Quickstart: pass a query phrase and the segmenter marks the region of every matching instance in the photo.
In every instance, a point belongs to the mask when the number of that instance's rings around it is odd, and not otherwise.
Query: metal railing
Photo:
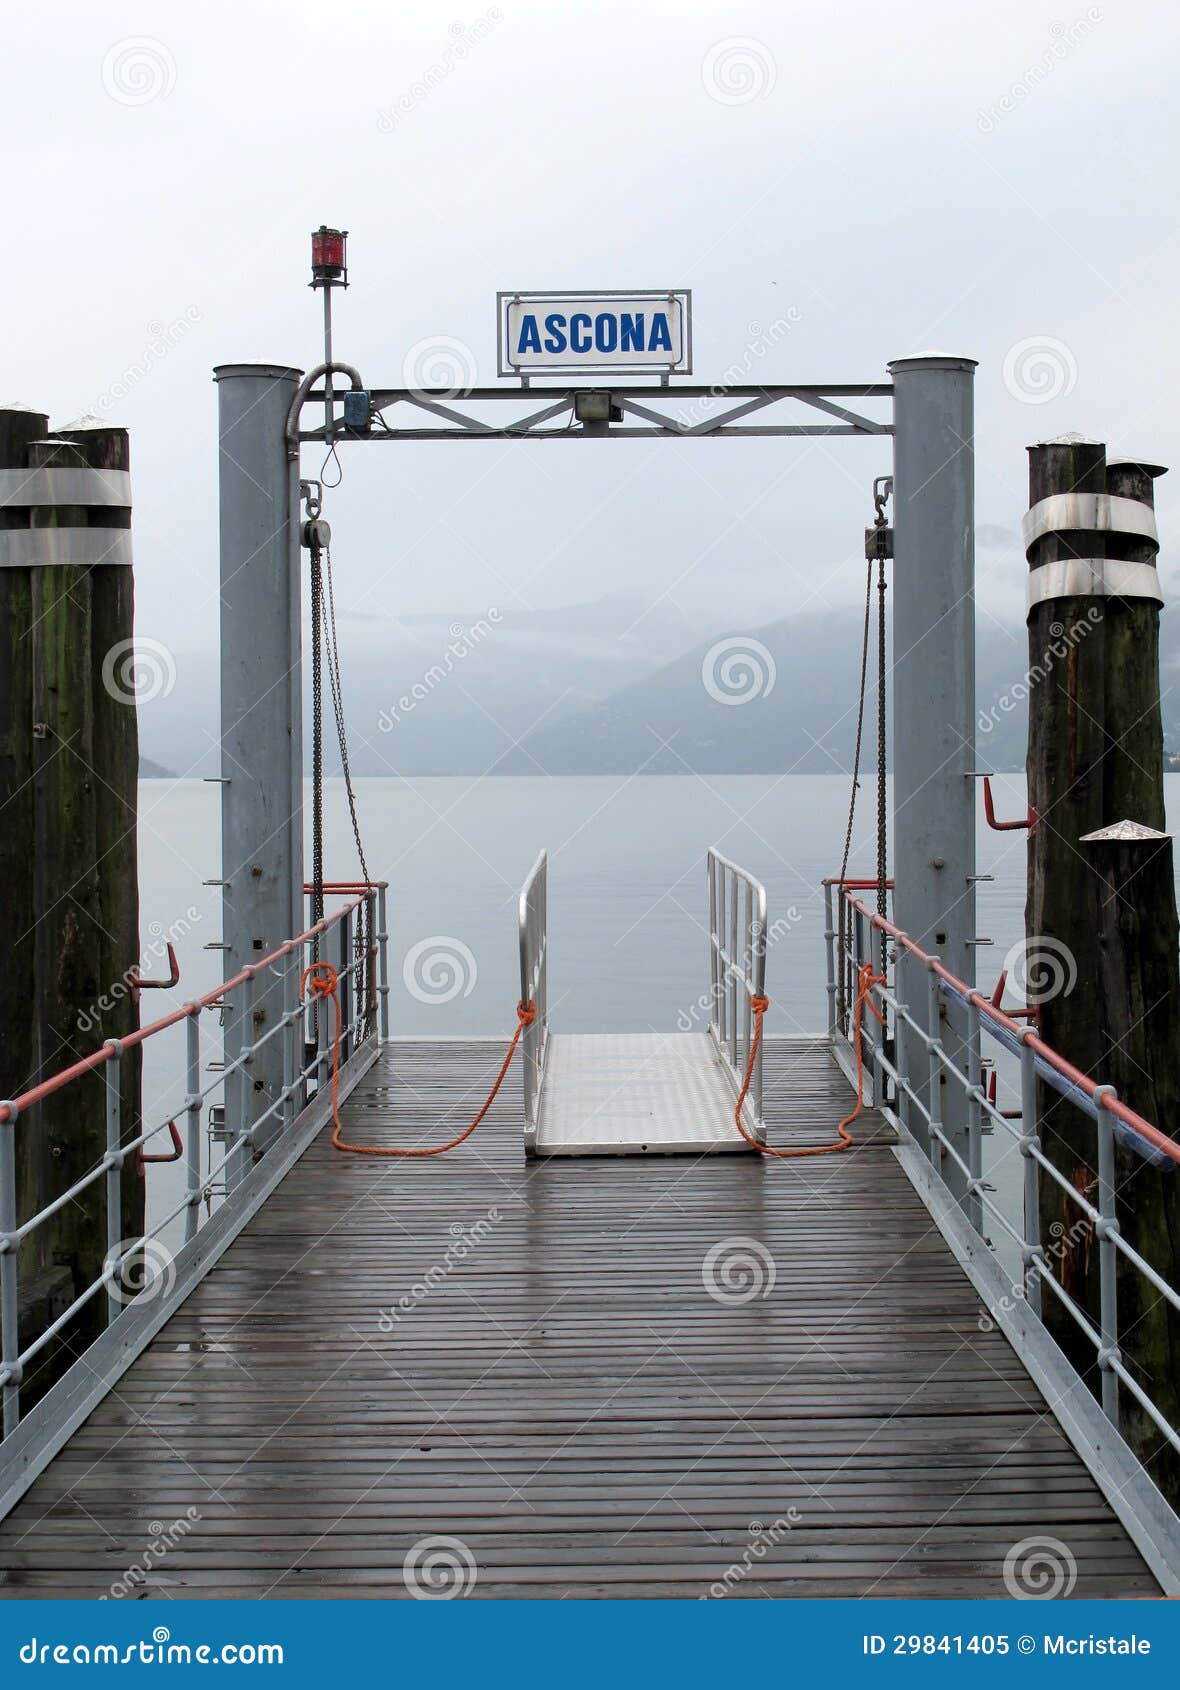
[[[327,1015],[319,1014],[317,1036],[310,1039],[312,1003],[300,993],[301,972],[319,950],[337,969],[341,995],[341,1065],[359,1054],[365,1067],[376,1053],[378,1012],[383,1040],[388,1034],[388,979],[384,884],[326,887],[348,895],[344,905],[222,984],[120,1040],[114,1040],[16,1098],[0,1103],[0,1390],[3,1400],[3,1439],[0,1443],[0,1515],[22,1478],[27,1484],[79,1421],[74,1413],[79,1402],[96,1400],[89,1381],[98,1380],[105,1391],[215,1258],[204,1234],[216,1232],[218,1253],[232,1238],[323,1120],[330,1089],[331,1037]],[[21,1342],[18,1250],[53,1216],[96,1186],[104,1192],[107,1251],[101,1270],[44,1329]],[[106,1153],[50,1202],[24,1218],[17,1213],[17,1134],[43,1129],[41,1106],[66,1086],[100,1083],[93,1107],[105,1120]],[[126,1053],[182,1023],[186,1026],[186,1094],[181,1110],[151,1126],[122,1120],[121,1069]],[[182,1151],[187,1175],[183,1198],[136,1237],[123,1237],[121,1170],[161,1134],[177,1139],[177,1115],[183,1115]],[[21,1388],[30,1367],[98,1297],[106,1300],[105,1327],[26,1416],[22,1416]],[[230,1060],[219,1061],[220,1039],[204,1043],[201,1025],[206,1014],[241,1008],[241,1026],[252,1029],[254,994],[268,975],[281,981],[283,1013]],[[278,1095],[255,1115],[258,1100],[248,1077],[256,1053],[273,1038],[282,1041],[284,1082]],[[202,1167],[202,1115],[221,1092],[226,1118],[216,1136],[225,1146],[223,1157]],[[163,1244],[163,1233],[183,1215],[184,1242],[175,1254]],[[143,1304],[155,1304],[150,1325],[141,1317]],[[203,1085],[203,1064],[215,1077]],[[101,1346],[102,1363],[88,1359]]]
[[[520,1000],[522,1004],[535,1003],[537,1012],[533,1021],[524,1028],[521,1041],[526,1153],[532,1153],[535,1147],[548,1041],[547,994],[547,852],[542,849],[530,870],[519,897]]]
[[[892,923],[872,911],[845,885],[847,959],[832,954],[836,936],[828,919],[829,993],[846,959],[854,976],[864,962],[888,977],[872,991],[884,1025],[867,1013],[860,1020],[866,1067],[874,1072],[876,1105],[905,1139],[920,1151],[941,1183],[948,1163],[961,1177],[963,1195],[956,1199],[967,1223],[982,1238],[984,1216],[1017,1246],[1024,1271],[1018,1298],[1040,1325],[1045,1288],[1060,1302],[1093,1351],[1101,1381],[1101,1408],[1109,1423],[1119,1428],[1121,1393],[1125,1390],[1175,1450],[1180,1451],[1180,1433],[1129,1370],[1120,1347],[1118,1264],[1126,1261],[1171,1308],[1180,1313],[1180,1294],[1121,1234],[1116,1212],[1115,1147],[1117,1140],[1157,1166],[1180,1167],[1180,1146],[1118,1099],[1112,1087],[1096,1083],[1053,1050],[1035,1032],[966,985]],[[1041,1237],[1040,1181],[1045,1177],[1057,1184],[1097,1245],[1099,1277],[1097,1322],[1054,1272]],[[1038,1081],[1095,1123],[1097,1176],[1095,1204],[1048,1158],[1042,1147]],[[993,1186],[983,1177],[983,1133],[989,1129],[1012,1140],[1023,1158],[1023,1216],[1018,1225],[995,1199]],[[1019,1059],[1022,1108],[1015,1119],[998,1107],[983,1084],[983,1039]],[[926,1018],[921,1021],[899,997],[894,969],[903,952],[926,972]],[[968,1099],[966,1145],[958,1146],[944,1129],[940,1101],[942,1082],[959,1087]],[[966,1013],[967,1035],[957,1055],[949,1051],[939,1030],[945,1003]],[[836,1027],[837,1040],[853,1037],[854,1008],[850,1002],[844,1023]]]
[[[707,888],[710,984],[710,1035],[736,1095],[740,1092],[750,1054],[754,1025],[752,999],[764,995],[767,939],[767,895],[762,883],[711,847],[707,854]],[[763,1046],[759,1046],[743,1111],[754,1136],[764,1143],[763,1098]]]

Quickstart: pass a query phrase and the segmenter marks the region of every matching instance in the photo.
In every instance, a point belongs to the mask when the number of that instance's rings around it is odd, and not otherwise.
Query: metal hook
[[[878,526],[885,526],[887,521],[884,507],[893,496],[893,476],[882,476],[874,479],[873,486],[873,501],[876,514],[875,520]]]

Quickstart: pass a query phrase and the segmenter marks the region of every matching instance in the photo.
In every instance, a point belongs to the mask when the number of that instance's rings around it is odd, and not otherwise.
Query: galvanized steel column
[[[936,353],[895,360],[888,366],[894,382],[893,755],[893,820],[896,921],[916,942],[969,984],[975,984],[975,695],[973,400],[974,360]],[[968,1109],[964,1091],[943,1081],[938,1111],[943,1130],[966,1161]],[[921,965],[909,960],[897,964],[901,994],[916,1020],[928,1026],[927,989]],[[944,1003],[942,1035],[947,1051],[966,1069],[968,1052],[967,1012]],[[922,1051],[911,1033],[906,1058],[911,1077],[923,1074]],[[944,1157],[943,1172],[953,1190],[963,1191],[965,1177]]]
[[[226,978],[270,952],[303,928],[301,582],[298,518],[299,469],[287,452],[284,435],[288,409],[303,372],[273,363],[219,365],[214,372],[219,398],[221,603],[221,748],[223,935]],[[247,1127],[278,1098],[283,1086],[283,1038],[278,1035],[257,1051],[244,1085],[226,1087],[230,1128]],[[248,1037],[255,1042],[275,1026],[284,1009],[282,980],[260,976],[253,994],[253,1029],[245,1027],[241,1008],[227,1010],[226,1061],[233,1060]],[[262,1131],[258,1150],[275,1134],[279,1120],[273,1116]],[[245,1098],[246,1121],[233,1120],[238,1096]]]

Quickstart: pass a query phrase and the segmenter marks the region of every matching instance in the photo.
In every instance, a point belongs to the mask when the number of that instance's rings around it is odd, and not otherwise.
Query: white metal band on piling
[[[1037,605],[1050,599],[1083,596],[1134,598],[1145,598],[1163,605],[1164,599],[1157,567],[1151,562],[1099,558],[1064,558],[1038,565],[1029,572],[1027,588],[1027,607],[1030,612]]]
[[[89,567],[95,565],[132,566],[132,538],[130,530],[95,526],[0,530],[0,568],[19,568],[49,566]]]
[[[1070,492],[1042,497],[1022,517],[1022,538],[1026,550],[1038,539],[1048,532],[1088,532],[1128,534],[1154,542],[1158,549],[1158,534],[1154,511],[1136,499],[1095,493]]]
[[[46,506],[67,506],[132,508],[130,472],[90,467],[41,466],[34,468],[0,469],[0,508],[28,508]]]

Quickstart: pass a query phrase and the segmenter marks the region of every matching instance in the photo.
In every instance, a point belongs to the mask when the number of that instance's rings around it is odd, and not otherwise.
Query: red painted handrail
[[[163,1031],[215,1005],[224,995],[253,978],[261,971],[290,955],[301,946],[332,928],[363,903],[368,894],[367,890],[324,918],[210,991],[144,1027],[135,1030],[119,1040],[103,1046],[14,1099],[0,1103],[0,1122],[7,1121],[60,1090],[75,1079],[102,1068],[105,1063],[118,1058],[121,1052],[141,1044]]]
[[[850,890],[876,890],[880,883],[876,877],[859,877],[825,877],[822,884],[826,886],[841,886]],[[886,890],[894,890],[894,880],[886,879],[885,884]]]
[[[1001,1027],[1028,1047],[1059,1075],[1160,1151],[1172,1162],[1180,1166],[1180,1146],[1143,1117],[1120,1101],[1112,1089],[1098,1084],[1054,1050],[1029,1027],[1023,1026],[953,974],[936,958],[923,951],[908,935],[885,918],[878,915],[857,899],[849,897],[849,902],[878,929],[884,932],[907,952],[928,967],[977,1009],[983,1017]]]

